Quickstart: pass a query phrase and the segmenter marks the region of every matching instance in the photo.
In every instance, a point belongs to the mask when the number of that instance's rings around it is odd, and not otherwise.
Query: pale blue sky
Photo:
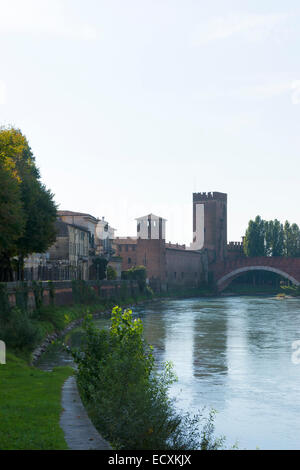
[[[295,1],[165,0],[0,0],[0,124],[12,124],[20,128],[28,138],[46,185],[53,191],[61,209],[87,212],[99,217],[105,216],[116,229],[119,236],[136,234],[134,218],[152,212],[168,219],[167,239],[189,244],[192,240],[192,191],[219,191],[228,193],[228,234],[230,240],[240,240],[250,219],[259,214],[265,219],[278,218],[300,224],[299,211],[300,95],[300,3]]]

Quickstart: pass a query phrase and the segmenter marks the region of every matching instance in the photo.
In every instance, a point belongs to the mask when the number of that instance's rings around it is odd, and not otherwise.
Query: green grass
[[[74,371],[68,367],[60,367],[51,372],[45,372],[28,366],[26,362],[10,353],[7,353],[7,364],[0,366],[0,450],[56,450],[67,449],[63,432],[59,425],[61,410],[61,391],[63,383]]]

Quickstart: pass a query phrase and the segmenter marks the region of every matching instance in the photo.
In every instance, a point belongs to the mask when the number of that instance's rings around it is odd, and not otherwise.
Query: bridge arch
[[[224,290],[231,282],[234,279],[245,272],[261,270],[273,272],[287,279],[297,286],[300,286],[300,282],[292,276],[286,272],[280,269],[269,266],[247,266],[245,267],[237,268],[221,277],[221,278],[217,280],[217,285],[218,291]]]

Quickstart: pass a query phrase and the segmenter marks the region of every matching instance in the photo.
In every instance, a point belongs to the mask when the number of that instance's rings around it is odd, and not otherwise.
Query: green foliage
[[[12,254],[15,252],[16,242],[23,232],[25,224],[23,209],[21,199],[21,195],[20,184],[16,178],[11,168],[8,166],[3,157],[1,147],[1,139],[0,141],[0,257],[6,252]]]
[[[250,257],[261,256],[275,256],[300,257],[300,230],[296,223],[291,225],[287,220],[284,225],[276,219],[273,221],[265,221],[259,216],[257,216],[254,221],[250,219],[244,240],[244,251],[246,255]]]
[[[53,306],[55,301],[55,290],[54,285],[52,281],[48,281],[49,293],[49,301],[51,306]]]
[[[43,296],[44,290],[42,282],[40,282],[32,281],[32,287],[34,295],[35,301],[35,306],[37,311],[41,311],[40,310],[43,304]]]
[[[107,280],[116,280],[117,278],[117,272],[112,266],[108,266],[107,269]]]
[[[8,347],[14,350],[19,350],[21,351],[34,349],[40,339],[39,331],[36,323],[33,321],[28,312],[22,311],[16,307],[10,310],[9,316],[5,318],[1,317],[0,322],[1,339],[5,342]]]
[[[139,288],[141,292],[144,292],[146,288],[146,281],[147,275],[146,268],[143,266],[138,266],[122,272],[122,279],[127,280],[133,280],[138,282]]]
[[[265,251],[267,256],[283,256],[284,252],[284,232],[283,225],[276,219],[273,221],[265,221]]]
[[[72,291],[74,303],[83,304],[95,303],[98,299],[98,297],[96,291],[88,285],[86,281],[82,280],[73,280],[72,283]]]
[[[114,448],[130,450],[137,449],[214,449],[220,446],[222,442],[213,438],[214,427],[212,414],[208,419],[203,428],[199,430],[199,416],[191,418],[187,415],[181,416],[175,409],[173,402],[168,396],[169,387],[176,379],[171,364],[167,363],[161,373],[157,373],[151,347],[143,339],[143,326],[141,320],[133,318],[132,311],[128,309],[123,311],[120,307],[113,307],[110,330],[98,330],[93,324],[90,317],[86,318],[84,326],[86,336],[80,349],[71,351],[78,366],[77,377],[81,394],[93,421],[103,436],[111,442]]]
[[[281,286],[281,288],[284,292],[284,294],[297,297],[300,296],[300,286]]]
[[[90,269],[90,279],[98,280],[102,280],[106,278],[106,271],[108,262],[106,258],[99,256],[93,259],[91,268]]]
[[[0,284],[0,318],[3,317],[7,317],[10,311],[10,307],[8,298],[8,294],[6,286],[6,284]]]
[[[55,231],[56,209],[52,193],[40,182],[40,175],[35,163],[35,159],[26,139],[18,128],[0,129],[0,261],[0,280],[5,281],[11,280],[11,257],[18,256],[20,269],[23,270],[23,259],[29,254],[35,252],[44,252],[55,241],[56,235]]]
[[[244,241],[244,251],[246,255],[251,257],[258,256],[266,256],[265,247],[265,223],[260,216],[257,216],[254,221],[250,220],[245,236]]]
[[[288,257],[300,257],[300,230],[297,224],[293,223],[295,224],[290,225],[290,224],[287,220],[284,225],[284,255]]]
[[[60,426],[61,404],[61,389],[64,382],[74,372],[68,367],[55,368],[52,372],[46,372],[30,367],[22,360],[8,352],[6,365],[1,367],[0,394],[1,398],[0,443],[1,450],[52,450],[67,449],[63,431]]]
[[[16,295],[16,306],[23,312],[27,312],[28,308],[28,286],[26,282],[23,282],[18,284],[16,288],[16,292],[15,297]]]

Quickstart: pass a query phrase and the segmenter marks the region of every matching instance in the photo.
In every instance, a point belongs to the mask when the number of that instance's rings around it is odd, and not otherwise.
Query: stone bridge
[[[227,260],[215,263],[212,269],[214,273],[214,279],[216,283],[218,291],[222,291],[231,283],[233,279],[246,272],[258,270],[270,271],[276,273],[289,280],[293,285],[300,286],[300,258],[272,257],[256,257],[250,258],[242,257],[235,260]]]

